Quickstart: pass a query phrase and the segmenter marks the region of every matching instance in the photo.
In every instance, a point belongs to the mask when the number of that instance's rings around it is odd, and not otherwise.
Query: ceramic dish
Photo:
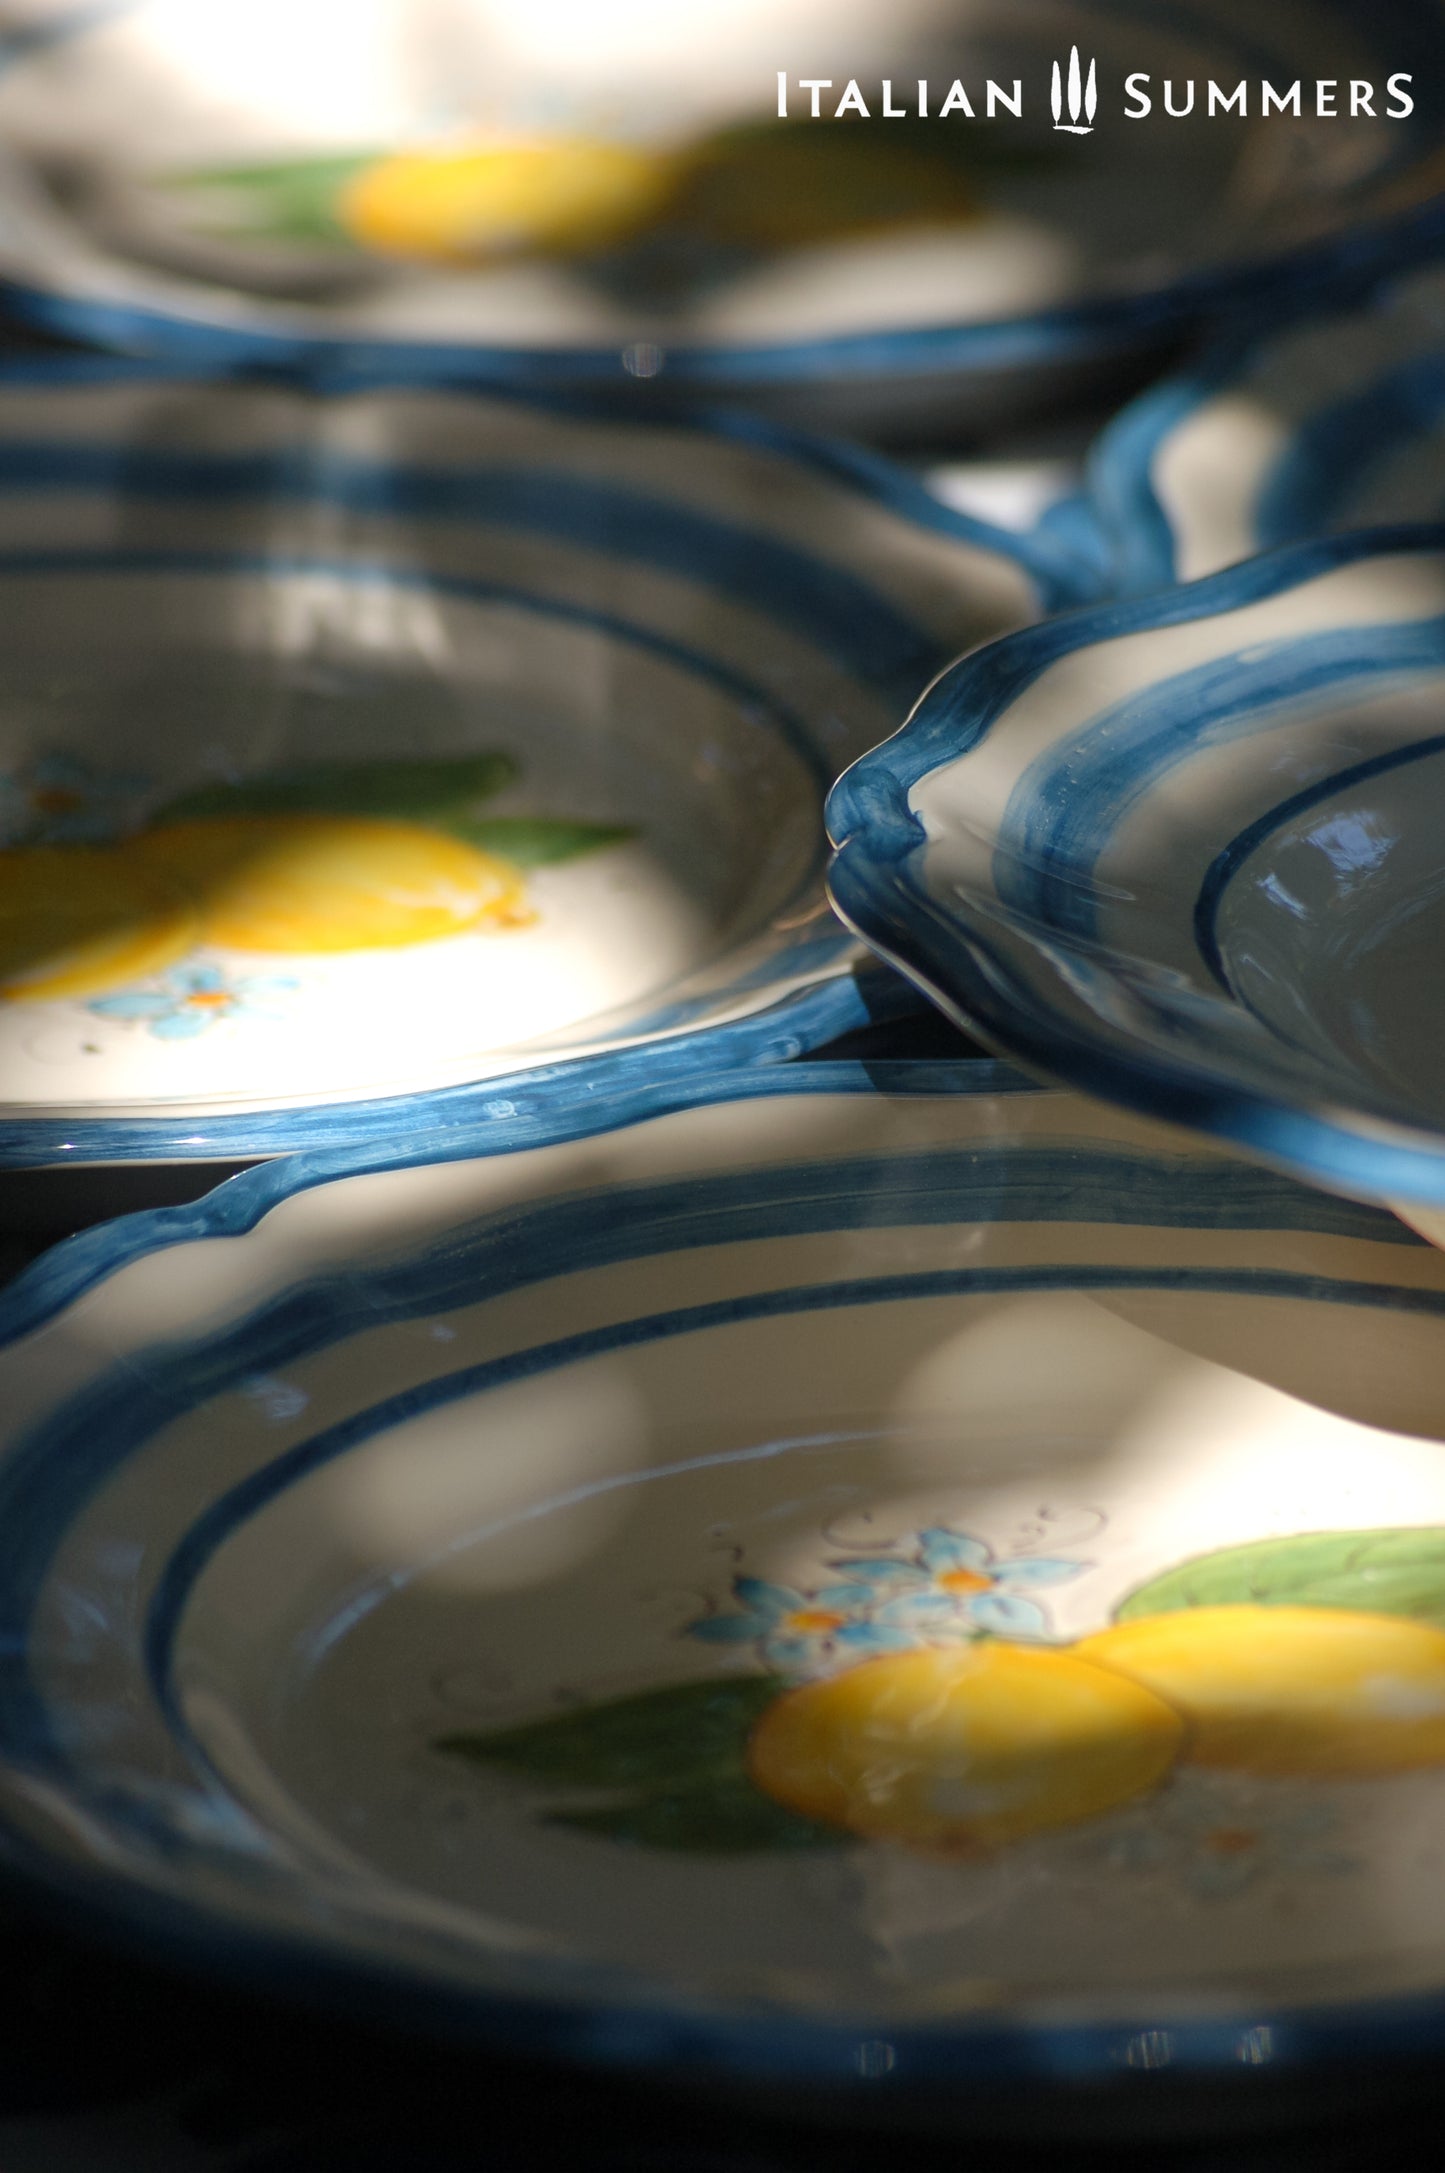
[[[1220,348],[1189,372],[1142,395],[1103,433],[1090,462],[1091,496],[1109,547],[1110,580],[1125,594],[1204,576],[1259,551],[1320,535],[1445,515],[1445,274],[1433,268],[1387,285],[1350,310],[1316,314]]]
[[[1430,100],[1441,30],[1437,0],[1390,0],[1367,11],[1329,0],[1265,12],[1243,0],[1188,0],[1161,11],[1114,0],[982,0],[963,21],[939,0],[913,0],[881,17],[859,5],[691,9],[670,31],[650,0],[611,7],[605,42],[570,0],[520,10],[481,0],[423,9],[401,0],[22,1],[12,12],[0,98],[5,223],[0,258],[12,308],[54,330],[126,349],[275,362],[323,348],[399,356],[417,372],[779,402],[810,422],[924,437],[1114,386],[1203,314],[1433,235]],[[786,119],[776,113],[779,65],[822,70],[833,95],[811,122],[808,91],[791,76]],[[1318,112],[1264,117],[1262,86],[1301,80]],[[1244,78],[1249,112],[1209,113],[1206,85]],[[870,118],[861,129],[826,126],[849,83]],[[1373,117],[1334,102],[1365,84]],[[883,78],[905,102],[882,126]],[[1124,89],[1147,78],[1149,113]]]
[[[822,888],[822,794],[843,764],[885,734],[951,652],[1037,613],[1058,589],[1051,546],[955,515],[895,471],[761,425],[619,426],[556,407],[409,391],[309,397],[282,388],[214,387],[120,364],[0,386],[0,904],[6,1000],[0,1004],[0,1161],[238,1158],[430,1121],[479,1080],[632,1044],[649,1070],[786,1057],[898,1005],[830,914]]]
[[[915,2086],[1298,2066],[1445,2040],[1445,1915],[1434,1857],[1445,1782],[1445,1258],[1379,1210],[1331,1199],[1095,1105],[981,1065],[755,1073],[640,1092],[604,1075],[590,1111],[541,1092],[525,1117],[413,1140],[394,1163],[306,1156],[245,1173],[198,1207],[134,1218],[60,1248],[8,1292],[0,1312],[0,1849],[55,1899],[206,1967],[583,2062],[745,2081],[854,2083],[885,2103]]]
[[[1032,1066],[1143,1111],[1216,1133],[1326,1185],[1427,1210],[1445,1206],[1445,1103],[1438,990],[1445,886],[1441,696],[1445,681],[1445,531],[1403,528],[1277,552],[1179,590],[1071,615],[961,661],[930,689],[902,732],[843,777],[829,800],[834,903],[883,955],[902,965],[957,1019]]]

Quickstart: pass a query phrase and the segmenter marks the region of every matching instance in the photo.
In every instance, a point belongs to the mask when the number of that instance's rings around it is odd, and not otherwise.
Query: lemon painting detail
[[[520,870],[464,841],[412,824],[351,817],[298,816],[203,820],[159,829],[134,842],[131,851],[142,867],[172,878],[194,897],[204,940],[224,948],[270,953],[320,953],[416,944],[476,929],[524,925],[530,917]]]
[[[545,1821],[616,1841],[711,1854],[892,1843],[937,1858],[977,1859],[1072,1828],[1124,1815],[1134,1828],[1198,1810],[1178,1794],[1187,1770],[1260,1789],[1367,1782],[1445,1766],[1445,1530],[1300,1534],[1226,1549],[1166,1571],[1117,1602],[1110,1626],[1071,1640],[1056,1636],[1035,1594],[1089,1570],[1089,1562],[996,1551],[980,1537],[942,1524],[914,1534],[882,1554],[831,1561],[828,1580],[802,1587],[738,1573],[730,1598],[684,1627],[684,1636],[751,1654],[762,1671],[682,1682],[595,1704],[569,1698],[567,1711],[510,1728],[449,1735],[436,1747],[540,1787]],[[1207,1849],[1232,1861],[1253,1849],[1271,1814],[1264,1803],[1210,1816]],[[1238,1874],[1194,1881],[1201,1896],[1237,1893]],[[1313,1818],[1291,1797],[1279,1815],[1312,1836]]]
[[[636,230],[659,209],[671,185],[672,163],[665,155],[617,142],[559,138],[552,141],[521,141],[401,153],[366,166],[340,191],[335,210],[340,224],[359,244],[379,254],[465,264],[517,253],[583,252],[605,247]]]
[[[169,966],[199,939],[199,920],[193,899],[164,870],[148,867],[116,847],[40,845],[0,853],[0,993],[10,1000],[80,998]]]
[[[1083,1657],[1126,1674],[1171,1701],[1189,1722],[1189,1762],[1274,1775],[1376,1775],[1445,1763],[1445,1631],[1417,1622],[1329,1608],[1242,1605],[1185,1610],[1131,1620],[1085,1640],[1075,1649]]]
[[[537,916],[527,896],[527,872],[617,843],[631,833],[615,825],[483,812],[483,803],[516,775],[510,758],[487,754],[455,759],[307,765],[197,790],[159,806],[142,825],[105,843],[17,841],[0,852],[0,996],[11,1002],[79,1001],[103,1015],[146,1017],[145,1003],[128,1013],[105,1000],[132,982],[152,980],[197,951],[299,956],[389,949],[526,928]],[[187,969],[192,1008],[202,1004],[215,968]],[[218,993],[211,1009],[218,1020],[236,1009]]]
[[[985,1640],[960,1647],[886,1655],[783,1695],[762,1715],[749,1744],[746,1769],[762,1791],[805,1817],[861,1835],[948,1853],[976,1853],[1096,1815],[1158,1784],[1171,1767],[1185,1730],[1179,1714],[1160,1697],[1127,1678],[1063,1652]]]

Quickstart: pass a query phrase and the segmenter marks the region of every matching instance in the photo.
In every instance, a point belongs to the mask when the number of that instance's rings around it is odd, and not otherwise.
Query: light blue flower
[[[1072,1579],[1089,1566],[1087,1562],[1051,1557],[999,1557],[978,1537],[937,1526],[918,1533],[912,1558],[889,1557],[846,1559],[832,1565],[871,1591],[870,1619],[879,1628],[911,1634],[915,1643],[949,1640],[982,1631],[1010,1637],[1041,1638],[1051,1634],[1046,1612],[1028,1593]]]
[[[755,1643],[766,1667],[792,1679],[805,1679],[828,1673],[885,1652],[914,1649],[918,1638],[870,1620],[871,1587],[858,1583],[837,1584],[806,1591],[747,1576],[737,1576],[731,1586],[741,1612],[710,1614],[685,1625],[685,1634],[710,1642],[733,1644]]]
[[[298,984],[287,977],[231,977],[214,964],[198,963],[177,968],[145,986],[93,1000],[86,1007],[97,1016],[144,1024],[154,1037],[169,1040],[194,1038],[222,1020],[244,1013],[256,1016],[271,1016],[260,999]]]
[[[115,837],[135,820],[148,782],[138,775],[100,772],[78,757],[57,754],[38,756],[14,771],[0,773],[0,845],[20,845],[103,841]]]

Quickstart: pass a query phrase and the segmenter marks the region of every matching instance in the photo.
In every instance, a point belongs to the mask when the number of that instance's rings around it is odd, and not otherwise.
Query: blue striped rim
[[[710,1037],[692,1037],[691,1062],[668,1073],[665,1048],[631,1049],[488,1082],[451,1098],[447,1122],[418,1123],[415,1100],[400,1100],[367,1137],[334,1139],[238,1174],[196,1203],[129,1214],[89,1228],[51,1248],[0,1292],[0,1350],[34,1331],[122,1267],[168,1246],[246,1234],[278,1203],[335,1179],[552,1145],[697,1107],[808,1094],[988,1095],[1039,1092],[1035,1083],[1008,1067],[984,1059],[943,1062],[820,1062],[798,1069],[785,1064],[786,1048],[753,1069],[724,1069],[707,1063],[698,1043]],[[792,1015],[786,1005],[768,1016]]]
[[[329,1954],[302,1935],[228,1921],[155,1889],[62,1860],[12,1826],[0,1831],[11,1869],[37,1885],[53,1906],[74,1907],[196,1964],[386,2013],[404,1996],[414,2019],[527,2049],[621,2067],[653,2065],[840,2079],[856,2072],[857,2025],[669,2004],[621,1973],[499,1959],[494,1987],[450,1986],[412,1959]],[[924,1274],[760,1294],[751,1317],[992,1288],[1200,1288],[1240,1295],[1445,1312],[1445,1293],[1283,1271],[1057,1268]],[[1125,1200],[1171,1221],[1170,1188],[1193,1226],[1322,1230],[1410,1247],[1417,1242],[1386,1216],[1305,1193],[1254,1172],[1179,1159],[1170,1170],[1086,1143],[1079,1156],[1089,1173],[1084,1211],[1114,1218]],[[847,1168],[854,1202],[880,1228],[919,1210],[936,1222],[970,1209],[1026,1219],[1054,1217],[1067,1197],[1058,1141],[1050,1151],[992,1146],[947,1156],[954,1187],[937,1185],[928,1155],[855,1159]],[[1134,2023],[1114,2020],[1021,2031],[1016,2024],[889,2026],[897,2075],[912,2081],[1015,2073],[1061,2076],[1113,2072]],[[295,1473],[292,1459],[223,1496],[188,1533],[156,1595],[146,1633],[148,1658],[164,1672],[189,1585],[236,1516],[250,1514]],[[705,1207],[721,1219],[712,1234],[701,1211],[685,1232],[695,1243],[751,1233],[748,1191],[786,1227],[797,1169],[713,1180]],[[45,1737],[44,1715],[23,1759],[40,1780],[59,1770],[62,1795],[143,1847],[159,1838],[155,1813],[105,1784],[69,1781]],[[537,1203],[548,1223],[530,1264],[511,1254],[503,1217],[475,1231],[503,1270],[569,1267],[585,1198]],[[409,1277],[422,1278],[412,1305],[476,1297],[476,1263],[442,1247],[391,1270],[372,1271],[403,1304]],[[711,1101],[761,1093],[875,1092],[862,1067],[820,1067],[815,1074],[713,1082]],[[1280,2063],[1326,2057],[1339,2027],[1329,2008],[1268,2014]],[[1176,2067],[1233,2064],[1243,2019],[1184,2019],[1172,2037]],[[892,1090],[993,1092],[1019,1083],[992,1067],[904,1066],[880,1083]],[[220,1228],[236,1226],[240,1193],[298,1192],[319,1176],[298,1162],[235,1180],[201,1209]],[[671,1244],[677,1227],[667,1199],[694,1181],[630,1188],[632,1245]],[[96,1425],[69,1406],[80,1465],[57,1439],[49,1464],[72,1490],[72,1507],[100,1477]],[[1439,2013],[1419,2000],[1372,2003],[1367,2026],[1379,2032],[1439,2034]],[[847,1219],[836,1175],[805,1167],[804,1228]],[[629,1339],[692,1332],[745,1313],[731,1304],[626,1324]],[[514,1354],[515,1377],[590,1355],[591,1337]],[[231,1354],[239,1375],[278,1362],[269,1327],[284,1328],[280,1307],[256,1315],[263,1343]],[[123,1392],[154,1396],[163,1369],[188,1366],[186,1352],[155,1353],[144,1385],[131,1372]],[[0,1574],[7,1586],[26,1546],[8,1513],[0,1518]],[[438,1400],[483,1391],[493,1380],[472,1370],[432,1386]],[[313,1464],[352,1445],[332,1428],[305,1446]],[[412,1414],[412,1405],[385,1404],[366,1416],[373,1429]],[[137,1433],[111,1399],[101,1432]],[[594,1216],[593,1237],[608,1250],[616,1225],[605,1211]],[[164,1423],[178,1406],[163,1394],[150,1404],[149,1423]],[[27,1521],[43,1506],[30,1487],[19,1489]],[[338,1279],[329,1296],[336,1318],[349,1309]],[[892,1201],[879,1192],[878,1176],[903,1179]],[[4,1659],[0,1681],[17,1679],[16,1659]],[[307,1315],[313,1330],[328,1317],[325,1304]],[[168,1377],[183,1395],[200,1382]],[[3,1710],[7,1731],[25,1712]]]
[[[771,1291],[660,1313],[513,1352],[399,1394],[312,1437],[221,1494],[185,1532],[165,1564],[145,1620],[142,1649],[151,1691],[174,1739],[199,1773],[213,1769],[187,1718],[175,1685],[175,1643],[190,1595],[218,1551],[293,1485],[377,1437],[415,1418],[498,1388],[601,1355],[751,1321],[794,1317],[837,1309],[941,1298],[1053,1291],[1158,1291],[1359,1306],[1445,1318],[1445,1293],[1346,1281],[1288,1271],[1098,1267],[1075,1265],[920,1272]],[[27,1714],[10,1704],[0,1666],[0,1739],[74,1768],[44,1724],[38,1704]],[[0,1653],[14,1637],[22,1648],[27,1631],[8,1622],[0,1581]]]
[[[1327,313],[1316,295],[1303,307],[1265,315],[1251,330],[1218,345],[1193,368],[1136,397],[1103,431],[1088,456],[1087,489],[1114,586],[1122,594],[1148,593],[1177,579],[1177,550],[1173,526],[1154,484],[1154,463],[1176,430],[1231,389],[1242,385],[1283,333],[1329,323],[1331,315],[1357,308],[1380,282],[1372,279],[1333,295]],[[1274,463],[1258,478],[1250,511],[1252,550],[1269,550],[1329,532],[1370,469],[1425,431],[1438,427],[1445,412],[1445,355],[1429,354],[1412,358],[1304,419]]]
[[[1224,847],[1207,870],[1196,901],[1193,917],[1196,946],[1215,981],[1231,995],[1235,994],[1225,969],[1218,940],[1217,921],[1229,885],[1261,844],[1281,827],[1327,800],[1367,780],[1445,752],[1445,734],[1438,734],[1341,768],[1266,810]]]
[[[1016,911],[1080,938],[1098,935],[1096,868],[1119,826],[1168,774],[1199,753],[1252,734],[1263,712],[1392,675],[1445,670],[1445,616],[1406,624],[1337,627],[1307,638],[1294,637],[1217,656],[1112,704],[1051,744],[1018,778],[1003,813],[992,873],[997,897]]]
[[[200,1343],[132,1352],[11,1446],[0,1466],[0,1654],[22,1655],[30,1614],[61,1534],[83,1504],[155,1431],[250,1379],[265,1376],[365,1332],[547,1283],[557,1277],[715,1245],[854,1230],[1013,1222],[1202,1229],[1305,1231],[1425,1250],[1424,1243],[1388,1216],[1215,1161],[1080,1144],[1048,1146],[983,1140],[955,1149],[881,1154],[607,1187],[487,1215],[401,1261],[353,1266],[291,1286],[227,1329]],[[777,1291],[681,1313],[603,1331],[605,1348],[767,1311],[995,1287],[994,1272],[964,1269],[832,1285],[852,1296]],[[378,1429],[500,1380],[585,1355],[586,1338],[501,1360],[410,1390],[283,1457],[276,1469],[294,1477]],[[1250,1289],[1324,1296],[1339,1287],[1352,1302],[1445,1313],[1445,1293],[1327,1278],[1231,1270]],[[1048,1287],[1195,1287],[1196,1270],[1067,1267],[999,1271],[1010,1288],[1042,1275]],[[0,1740],[38,1748],[41,1712],[22,1658],[0,1663]],[[322,1180],[290,1164],[280,1195],[285,1198]],[[216,1233],[204,1202],[189,1227],[189,1236]],[[723,1081],[710,1099],[732,1098]],[[595,1129],[574,1122],[569,1137]],[[829,1091],[809,1078],[804,1091]]]
[[[1090,535],[1082,564],[1078,538],[1054,539],[1041,524],[1027,531],[1003,527],[944,503],[908,471],[882,454],[741,409],[690,405],[685,412],[645,408],[624,413],[606,394],[558,390],[506,380],[483,386],[445,375],[421,390],[526,410],[568,421],[607,424],[624,436],[654,433],[744,445],[841,485],[905,522],[1016,564],[1033,581],[1047,610],[1086,600],[1097,592],[1100,542]],[[186,359],[140,355],[47,353],[0,355],[0,393],[39,387],[64,391],[99,386],[187,385],[219,395],[267,385],[334,400],[418,389],[405,372],[364,366],[351,354],[323,372],[250,372],[207,377]]]
[[[325,446],[314,451],[292,445],[241,454],[175,453],[120,441],[104,444],[0,438],[0,493],[100,493],[113,500],[224,507],[252,500],[325,505],[363,518],[461,523],[537,535],[689,580],[714,595],[728,597],[810,641],[863,682],[909,700],[951,655],[951,647],[907,617],[858,574],[770,536],[655,494],[546,467],[472,466],[424,469],[366,461]]]
[[[1439,424],[1445,414],[1445,352],[1417,356],[1307,418],[1258,487],[1254,510],[1255,531],[1261,548],[1325,530],[1336,523],[1344,506],[1372,467]]]
[[[1194,1127],[1316,1181],[1369,1197],[1445,1204],[1445,1142],[1426,1129],[1354,1116],[1318,1089],[1313,1074],[1293,1098],[1272,1078],[1222,1080],[1209,1048],[1180,1037],[1172,1056],[1116,1045],[1104,1032],[1092,1033],[1061,1007],[1049,984],[1079,971],[1080,957],[1053,956],[1046,943],[1017,944],[1009,956],[960,910],[931,897],[921,876],[922,826],[909,809],[909,792],[925,775],[976,747],[1006,708],[1060,656],[1137,631],[1183,624],[1233,610],[1364,558],[1445,552],[1445,527],[1410,525],[1324,539],[1265,555],[1181,588],[1087,610],[1004,639],[953,666],[924,698],[903,730],[844,773],[828,799],[828,826],[837,846],[828,884],[837,911],[881,956],[911,975],[952,1019],[1032,1069],[1149,1116]]]
[[[1445,240],[1445,203],[1433,198],[1394,215],[1369,219],[1333,238],[1307,243],[1262,261],[1193,271],[1154,293],[1131,292],[1007,320],[904,327],[750,346],[682,346],[668,350],[659,391],[666,395],[741,398],[814,381],[839,389],[853,382],[899,385],[930,375],[966,376],[1096,360],[1170,338],[1213,312],[1309,299],[1327,284],[1339,290],[1407,263]],[[0,303],[19,322],[84,344],[224,371],[266,370],[337,389],[353,375],[424,386],[458,383],[491,389],[519,385],[569,393],[607,388],[631,401],[640,396],[617,348],[482,347],[428,340],[392,341],[221,324],[149,304],[99,299],[12,278],[0,281]]]

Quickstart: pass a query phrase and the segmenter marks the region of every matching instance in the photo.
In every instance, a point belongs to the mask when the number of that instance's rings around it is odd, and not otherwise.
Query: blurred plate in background
[[[205,0],[33,0],[9,11],[0,90],[0,263],[12,307],[48,327],[110,345],[217,359],[293,359],[348,344],[403,357],[420,376],[454,371],[682,397],[745,395],[825,424],[922,439],[1118,387],[1204,314],[1287,281],[1353,267],[1433,233],[1439,0],[1391,0],[1367,10],[1328,0],[1261,9],[1245,0],[1186,0],[1163,11],[1116,0],[914,0],[886,12],[823,1],[677,10],[629,0],[600,11],[569,0]],[[825,77],[835,102],[854,78],[871,119],[850,127],[807,119],[808,92],[792,88],[787,120],[776,118],[776,74]],[[1086,142],[1052,126],[1050,80],[1076,45],[1098,88]],[[1316,80],[1370,84],[1372,114],[1312,113]],[[1261,82],[1309,91],[1301,116],[1263,116]],[[1245,78],[1247,115],[1206,111],[1209,80],[1230,91]],[[1153,109],[1135,118],[1123,91],[1126,76],[1149,78]],[[1022,105],[988,115],[990,79]],[[955,79],[974,114],[940,114]],[[1386,90],[1391,76],[1411,78],[1414,111]],[[882,79],[905,104],[881,119]]]

